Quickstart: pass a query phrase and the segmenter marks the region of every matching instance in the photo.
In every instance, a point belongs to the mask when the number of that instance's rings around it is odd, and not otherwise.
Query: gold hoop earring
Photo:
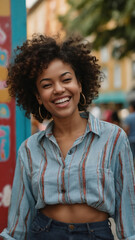
[[[82,92],[80,93],[83,99],[83,103],[80,102],[81,107],[82,106],[85,106],[86,104],[86,97],[85,96]]]
[[[42,120],[44,120],[44,119],[41,113],[41,105],[39,105],[39,115]]]

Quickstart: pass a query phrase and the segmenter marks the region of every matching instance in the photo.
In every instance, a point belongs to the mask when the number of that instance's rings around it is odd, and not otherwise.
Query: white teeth
[[[65,101],[69,101],[69,97],[67,97],[54,101],[55,104],[62,103],[67,102]]]

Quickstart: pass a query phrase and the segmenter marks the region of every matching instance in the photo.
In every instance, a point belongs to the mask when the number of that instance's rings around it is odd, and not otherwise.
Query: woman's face
[[[50,112],[53,118],[64,118],[69,117],[77,112],[78,112],[78,104],[80,99],[81,85],[77,80],[74,71],[70,65],[61,61],[60,59],[55,59],[49,64],[48,68],[44,70],[40,76],[38,78],[36,84],[38,92],[36,95],[38,102],[41,106],[42,103],[46,109]]]

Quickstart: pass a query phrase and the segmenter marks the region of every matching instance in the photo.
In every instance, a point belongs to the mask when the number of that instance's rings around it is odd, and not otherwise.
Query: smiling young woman
[[[102,76],[96,57],[91,55],[89,48],[89,43],[80,37],[72,37],[63,41],[53,38],[41,35],[37,35],[31,40],[27,40],[22,46],[17,48],[15,60],[9,65],[7,84],[9,88],[9,92],[12,97],[16,97],[17,104],[22,106],[28,116],[32,113],[37,120],[41,122],[45,119],[51,119],[46,129],[31,136],[24,142],[20,146],[14,179],[11,202],[9,213],[7,230],[5,228],[0,235],[5,239],[17,239],[21,240],[28,239],[32,240],[36,239],[57,240],[93,240],[110,240],[114,239],[111,231],[110,222],[108,218],[111,217],[115,219],[118,238],[122,240],[135,240],[135,193],[134,188],[135,184],[133,162],[132,155],[127,137],[124,131],[117,126],[100,120],[96,118],[89,112],[87,112],[87,108],[92,101],[98,94]]]

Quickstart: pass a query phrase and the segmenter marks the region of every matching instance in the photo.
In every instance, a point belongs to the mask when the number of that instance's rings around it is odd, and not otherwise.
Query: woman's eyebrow
[[[52,79],[48,78],[44,78],[40,80],[40,84],[42,81],[50,81]]]
[[[40,84],[42,81],[51,81],[51,78],[44,78],[40,80]],[[62,77],[66,75],[67,74],[71,74],[71,72],[65,72],[60,75],[60,77]]]
[[[67,74],[71,74],[71,72],[65,72],[59,76],[61,76],[61,77],[66,75]]]

